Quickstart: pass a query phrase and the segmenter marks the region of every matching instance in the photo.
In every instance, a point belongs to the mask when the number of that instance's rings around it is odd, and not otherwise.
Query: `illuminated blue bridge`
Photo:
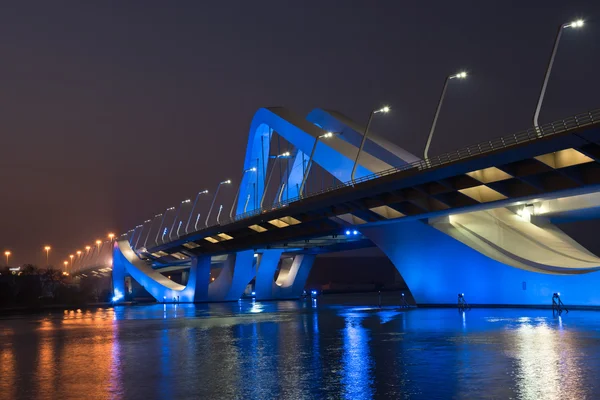
[[[315,109],[305,119],[283,108],[260,108],[252,120],[244,163],[239,181],[224,181],[218,186],[231,185],[237,192],[231,209],[215,204],[216,195],[203,191],[139,225],[75,266],[79,275],[112,271],[115,301],[121,301],[126,292],[125,279],[129,275],[159,301],[197,302],[238,300],[251,281],[257,299],[297,298],[301,295],[315,258],[321,253],[376,246],[388,256],[406,282],[417,304],[455,304],[457,293],[466,292],[472,304],[547,304],[555,291],[564,293],[572,304],[599,305],[600,259],[559,229],[554,223],[595,218],[600,214],[600,109],[423,160],[373,134],[362,136],[365,129],[337,112]],[[170,280],[165,271],[184,270],[182,284]]]

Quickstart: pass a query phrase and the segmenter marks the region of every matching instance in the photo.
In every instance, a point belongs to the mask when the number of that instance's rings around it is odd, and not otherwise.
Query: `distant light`
[[[252,294],[250,295],[255,296],[256,293],[254,291],[250,293]]]
[[[254,258],[257,258],[258,257],[258,253],[255,253],[254,256]]]
[[[351,231],[350,230],[346,230],[345,233],[346,235],[350,235],[351,233]]]
[[[390,107],[388,106],[384,106],[384,107],[378,110],[374,111],[374,113],[388,113],[390,111]]]
[[[464,297],[464,293],[460,294]]]
[[[314,297],[315,296],[317,295],[317,291],[316,290],[312,290],[311,293]]]
[[[560,292],[557,292],[557,295],[560,296]]]
[[[357,235],[359,232],[356,230],[355,229],[352,233],[353,235]]]
[[[230,184],[231,182],[232,181],[228,179],[228,180],[221,182],[223,184]]]

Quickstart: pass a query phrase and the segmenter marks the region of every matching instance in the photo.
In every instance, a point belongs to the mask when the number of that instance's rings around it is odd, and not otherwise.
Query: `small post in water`
[[[563,310],[567,312],[568,313],[569,312],[567,308],[565,306],[560,297],[560,292],[555,292],[554,294],[553,292],[552,303],[552,308],[553,312],[556,311],[560,314]]]
[[[470,309],[470,307],[466,301],[464,294],[465,293],[458,293],[458,310],[460,311],[464,311],[468,309]]]

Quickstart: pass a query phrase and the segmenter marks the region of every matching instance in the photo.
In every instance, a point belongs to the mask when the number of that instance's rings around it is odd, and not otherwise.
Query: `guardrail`
[[[600,123],[600,108],[588,112],[579,114],[560,120],[513,134],[485,141],[463,148],[426,159],[407,164],[400,167],[395,167],[348,181],[339,183],[303,196],[299,196],[274,204],[269,207],[264,207],[240,214],[219,224],[215,224],[201,230],[222,226],[286,207],[293,203],[297,202],[329,192],[386,176],[414,169],[419,171],[431,169],[474,156],[489,153],[497,150],[504,149],[520,144],[534,141],[580,127],[591,125],[595,123]]]

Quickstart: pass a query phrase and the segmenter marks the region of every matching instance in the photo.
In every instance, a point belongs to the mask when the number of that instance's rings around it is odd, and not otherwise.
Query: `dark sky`
[[[374,122],[373,130],[420,156],[445,75],[465,69],[472,74],[468,80],[451,86],[430,152],[434,154],[529,127],[543,76],[558,24],[580,17],[587,21],[584,29],[565,31],[541,116],[541,123],[600,106],[600,2],[551,0],[504,1],[341,1],[106,1],[86,2],[41,0],[3,3],[0,10],[0,123],[2,139],[0,147],[0,248],[13,250],[15,263],[27,262],[42,263],[43,245],[52,245],[51,260],[58,265],[71,251],[111,231],[124,231],[203,188],[213,189],[224,178],[239,179],[251,116],[262,106],[286,106],[303,115],[315,107],[335,109],[364,124],[371,107],[389,103],[394,112]]]

